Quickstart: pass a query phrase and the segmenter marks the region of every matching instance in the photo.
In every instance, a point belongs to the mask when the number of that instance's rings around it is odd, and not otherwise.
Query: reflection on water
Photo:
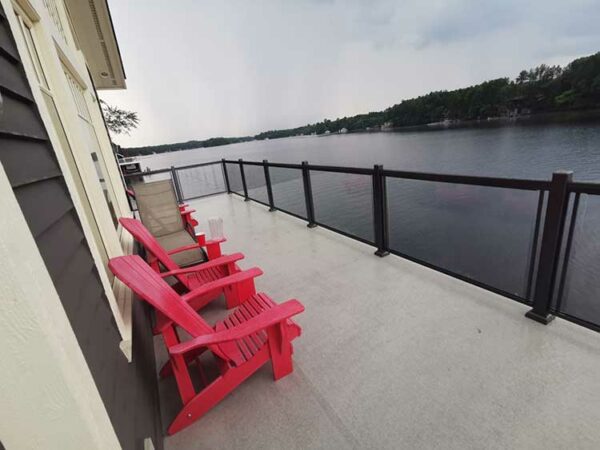
[[[412,180],[388,179],[388,208],[390,220],[390,248],[518,296],[525,298],[539,194],[538,192]]]
[[[367,167],[380,163],[389,169],[519,178],[549,179],[553,170],[572,169],[577,180],[600,181],[600,124],[571,124],[565,125],[520,126],[489,129],[464,129],[433,132],[360,134],[323,137],[307,137],[255,142],[145,157],[142,165],[155,168],[183,165],[224,158],[297,163],[307,160],[315,164]],[[527,297],[527,293],[539,192],[387,178],[390,247],[399,252],[523,298]],[[580,202],[561,309],[571,315],[600,324],[600,198],[583,195]],[[311,171],[316,221],[373,242],[372,179],[368,176]],[[275,206],[301,216],[306,216],[301,170],[270,168]],[[250,197],[266,203],[267,197],[263,168],[246,166],[245,172]],[[228,164],[229,180],[233,190],[242,193],[242,183],[238,164]]]

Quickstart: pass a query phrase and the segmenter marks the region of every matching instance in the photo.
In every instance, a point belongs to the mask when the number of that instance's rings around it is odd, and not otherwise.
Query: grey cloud
[[[365,0],[238,0],[220,1],[114,0],[110,5],[128,76],[128,91],[100,93],[108,101],[139,112],[143,124],[130,136],[119,137],[117,141],[125,145],[167,142],[226,135],[247,135],[271,128],[294,126],[330,117],[339,117],[387,107],[403,99],[439,89],[450,89],[501,76],[515,76],[519,70],[545,62],[562,65],[573,58],[600,50],[600,0],[534,0],[526,2],[504,1],[436,0],[419,1]]]

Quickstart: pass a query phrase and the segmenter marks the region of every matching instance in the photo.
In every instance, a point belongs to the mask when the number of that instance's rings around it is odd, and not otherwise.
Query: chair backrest
[[[192,337],[196,337],[214,332],[213,328],[207,323],[146,263],[143,259],[136,255],[128,255],[110,259],[108,266],[113,274],[141,298],[150,304],[177,325],[189,333]],[[211,351],[224,359],[229,359],[218,346],[210,346]]]
[[[125,218],[123,217],[118,220],[124,228],[150,253],[156,257],[162,266],[163,266],[169,271],[180,269],[180,268],[171,258],[166,251],[144,225],[139,220],[131,218]],[[177,279],[186,286],[188,286],[187,278],[183,275],[176,275]]]
[[[132,187],[134,192],[141,220],[147,228],[154,236],[159,237],[185,229],[185,225],[183,224],[176,195],[171,180],[156,181],[136,184]]]

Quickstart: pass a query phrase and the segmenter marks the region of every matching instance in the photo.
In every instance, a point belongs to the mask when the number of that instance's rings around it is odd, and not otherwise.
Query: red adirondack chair
[[[189,267],[182,268],[173,261],[170,255],[183,251],[202,247],[200,243],[174,249],[168,252],[161,246],[155,238],[140,221],[130,218],[120,218],[119,221],[124,228],[128,230],[139,243],[143,246],[150,257],[149,262],[153,269],[163,277],[175,277],[189,292],[206,284],[240,273],[245,274],[246,278],[244,283],[251,285],[252,290],[254,283],[252,274],[257,277],[255,272],[241,270],[236,262],[244,258],[243,253],[235,253],[230,255],[217,257],[207,262]],[[219,289],[208,292],[202,299],[195,301],[196,310],[218,297],[222,292],[225,296],[228,309],[237,306],[241,300],[241,293],[246,287],[241,283],[233,285],[224,285]],[[161,265],[165,268],[166,272],[161,272]]]
[[[155,332],[161,334],[169,354],[169,367],[160,374],[164,376],[174,375],[182,402],[183,407],[168,428],[168,434],[174,434],[200,418],[264,364],[271,359],[274,380],[278,380],[293,371],[292,356],[293,351],[291,341],[301,335],[301,328],[290,319],[304,310],[303,304],[294,299],[278,305],[265,294],[248,291],[243,303],[224,320],[220,321],[213,328],[198,315],[190,305],[194,298],[203,295],[214,287],[210,285],[204,285],[181,297],[137,255],[131,255],[110,259],[109,269],[142,299],[151,304],[157,312],[157,321]],[[205,350],[211,351],[218,363],[220,375],[210,383],[206,381],[197,358]],[[200,371],[205,386],[197,392],[191,380],[189,368],[195,364]],[[180,327],[193,337],[186,342],[181,342],[176,327]],[[213,285],[224,283],[223,279],[212,282]]]

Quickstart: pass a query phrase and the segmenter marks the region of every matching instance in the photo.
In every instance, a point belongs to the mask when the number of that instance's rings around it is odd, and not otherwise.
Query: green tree
[[[139,125],[140,120],[137,113],[135,112],[125,110],[112,106],[100,99],[101,108],[107,127],[111,133],[118,135],[123,133],[128,134]]]
[[[529,79],[529,75],[527,71],[526,70],[522,70],[519,74],[517,78],[516,77],[516,82],[517,84],[521,84],[526,83]]]

